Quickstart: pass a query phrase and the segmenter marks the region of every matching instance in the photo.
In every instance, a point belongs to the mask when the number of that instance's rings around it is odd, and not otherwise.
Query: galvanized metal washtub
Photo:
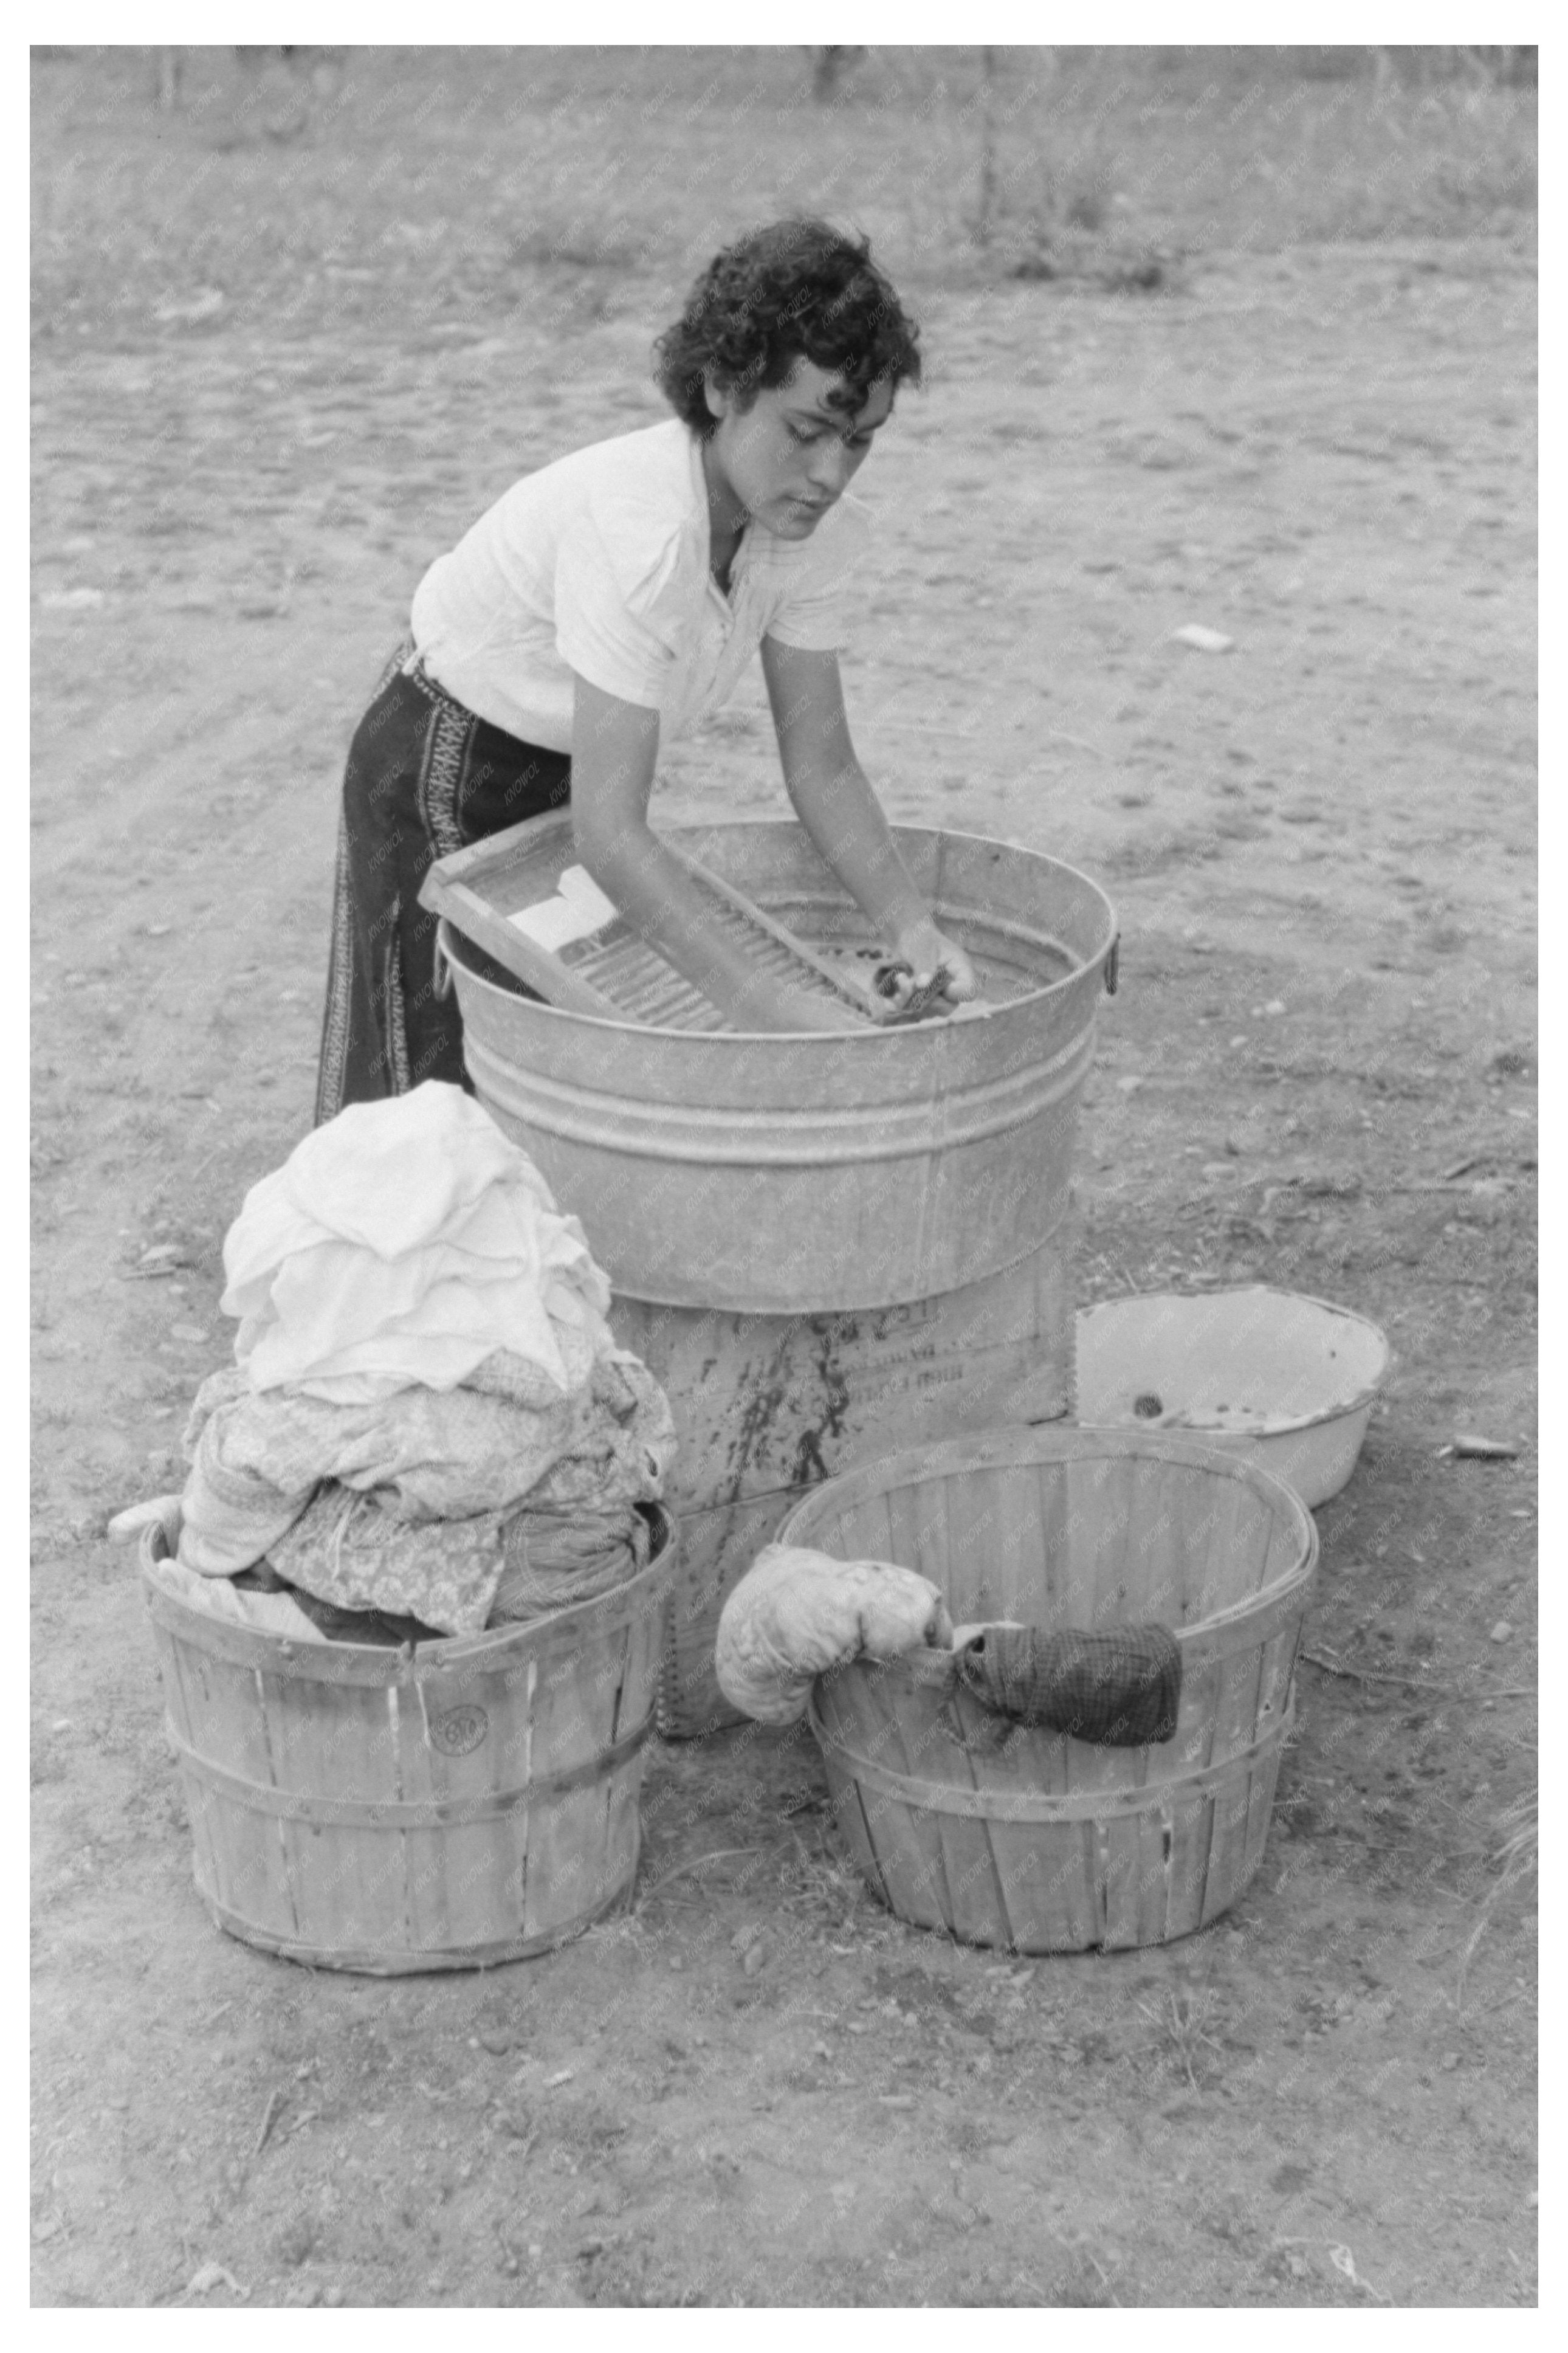
[[[974,956],[994,1012],[963,1023],[797,1038],[659,1031],[566,1013],[517,993],[444,922],[440,934],[464,1021],[466,1062],[481,1102],[544,1172],[563,1207],[578,1215],[613,1284],[616,1336],[650,1366],[671,1398],[681,1445],[666,1496],[682,1528],[658,1705],[662,1731],[687,1737],[740,1719],[712,1675],[713,1636],[724,1599],[781,1520],[819,1481],[886,1451],[1005,1422],[1047,1421],[1068,1413],[1073,1386],[1068,1219],[1077,1110],[1100,988],[1115,981],[1116,916],[1097,886],[1059,861],[974,837],[900,827],[898,847],[943,923]],[[813,944],[848,950],[871,943],[866,923],[796,825],[761,823],[676,830],[679,845]]]
[[[580,1216],[616,1288],[658,1304],[766,1314],[876,1308],[944,1294],[997,1273],[1037,1250],[1067,1210],[1079,1099],[1090,1058],[1097,997],[1115,981],[1116,915],[1089,878],[1036,851],[936,828],[900,827],[894,839],[940,922],[974,955],[992,1009],[983,1017],[831,1034],[768,1035],[658,1029],[563,1011],[489,979],[447,923],[440,930],[463,1018],[467,1064],[480,1102],[538,1164],[561,1202]],[[796,824],[752,822],[671,831],[679,845],[813,944],[848,947],[871,942],[866,923]]]

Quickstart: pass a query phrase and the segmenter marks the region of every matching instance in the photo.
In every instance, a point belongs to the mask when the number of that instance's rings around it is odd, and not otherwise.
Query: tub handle
[[[434,949],[433,963],[433,989],[437,1000],[444,1002],[450,997],[453,986],[452,966],[438,928]]]
[[[1120,932],[1113,938],[1103,969],[1103,977],[1106,993],[1110,996],[1117,995],[1119,981],[1120,947]]]

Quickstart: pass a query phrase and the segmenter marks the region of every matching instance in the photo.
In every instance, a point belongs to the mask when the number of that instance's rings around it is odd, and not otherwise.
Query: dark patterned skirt
[[[466,1083],[457,997],[437,997],[434,963],[437,918],[418,903],[419,888],[432,860],[569,802],[570,756],[512,738],[447,695],[423,670],[409,643],[390,661],[350,748],[340,826],[329,971],[315,1114],[318,1126],[348,1104],[402,1093],[426,1078]]]

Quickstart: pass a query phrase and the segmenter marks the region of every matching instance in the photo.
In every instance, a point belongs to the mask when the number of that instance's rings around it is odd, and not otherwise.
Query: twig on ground
[[[1042,732],[1044,739],[1067,744],[1073,748],[1087,752],[1103,761],[1111,762],[1112,755],[1089,741],[1059,730],[1047,729]]]
[[[1088,2256],[1104,2287],[1111,2306],[1117,2308],[1122,2308],[1111,2286],[1110,2279],[1091,2248],[1085,2244],[1083,2251]]]
[[[275,2087],[268,2098],[253,2149],[253,2157],[258,2157],[265,2147],[284,2097],[283,2089]]]
[[[1474,1684],[1463,1689],[1431,1679],[1347,1666],[1327,1653],[1303,1648],[1298,1656],[1327,1672],[1342,1678],[1424,1691],[1447,1699],[1470,1698],[1493,1701],[1519,1697],[1536,1697],[1536,1685],[1492,1688]]]
[[[1470,1184],[1443,1180],[1418,1180],[1367,1184],[1365,1189],[1370,1193],[1451,1193],[1471,1196],[1475,1189]]]
[[[677,1877],[714,1861],[758,1854],[763,1851],[756,1847],[714,1851],[676,1865],[644,1890],[638,1901],[638,1909],[653,1895]]]
[[[1304,1648],[1299,1655],[1305,1661],[1333,1675],[1365,1683],[1384,1683],[1425,1690],[1448,1696],[1456,1695],[1448,1686],[1442,1685],[1428,1678],[1356,1668],[1343,1664],[1331,1655]]]

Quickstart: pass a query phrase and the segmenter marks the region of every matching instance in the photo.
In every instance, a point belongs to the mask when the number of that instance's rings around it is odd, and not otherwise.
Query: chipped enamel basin
[[[1143,1294],[1086,1307],[1076,1318],[1077,1419],[1082,1426],[1183,1430],[1242,1455],[1284,1481],[1311,1507],[1340,1493],[1352,1472],[1390,1358],[1388,1341],[1377,1325],[1348,1310],[1310,1297],[1256,1285],[1195,1295]]]

